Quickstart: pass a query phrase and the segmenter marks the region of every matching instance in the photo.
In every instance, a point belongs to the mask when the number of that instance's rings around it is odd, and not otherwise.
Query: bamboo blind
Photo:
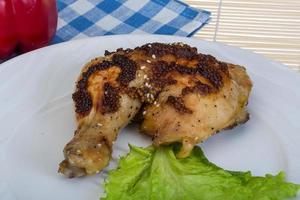
[[[209,24],[205,26],[202,30],[198,32],[195,36],[206,40],[223,42],[232,45],[251,50],[264,55],[269,58],[281,62],[293,69],[300,71],[300,0],[185,0],[185,2],[192,6],[208,10],[212,12],[212,19]]]

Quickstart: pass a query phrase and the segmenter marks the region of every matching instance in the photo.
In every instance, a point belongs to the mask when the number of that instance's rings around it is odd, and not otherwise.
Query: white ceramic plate
[[[146,35],[124,35],[120,36],[99,37],[68,42],[48,47],[20,56],[0,65],[0,165],[0,199],[11,200],[51,200],[55,199],[72,200],[82,199],[97,200],[103,192],[101,185],[106,173],[89,177],[74,179],[68,179],[57,173],[58,164],[63,158],[62,150],[64,146],[71,138],[75,129],[74,112],[71,97],[76,79],[83,65],[92,58],[103,55],[105,49],[114,50],[120,47],[134,47],[149,42],[183,42],[197,47],[200,52],[213,55],[221,60],[238,64],[245,66],[254,84],[248,107],[252,118],[246,124],[214,136],[202,144],[203,149],[209,159],[224,168],[232,170],[251,170],[255,175],[274,174],[282,170],[286,172],[288,180],[300,183],[300,75],[290,71],[286,67],[245,50],[231,47],[218,43],[214,43],[193,39],[177,37]],[[114,155],[110,167],[115,166],[118,157],[128,151],[127,143],[143,146],[150,144],[150,139],[140,135],[135,127],[130,127],[123,130],[114,147]]]

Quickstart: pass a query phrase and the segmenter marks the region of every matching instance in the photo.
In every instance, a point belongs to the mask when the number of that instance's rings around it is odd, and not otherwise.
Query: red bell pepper
[[[56,0],[0,0],[0,59],[6,58],[11,55],[14,51],[18,49],[22,52],[25,52],[42,47],[48,44],[52,38],[55,33],[57,25],[57,15]]]

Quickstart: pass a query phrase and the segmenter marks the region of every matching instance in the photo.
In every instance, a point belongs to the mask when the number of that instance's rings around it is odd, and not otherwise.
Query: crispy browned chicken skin
[[[252,86],[251,81],[243,67],[218,61],[212,56],[197,53],[197,49],[181,43],[171,44],[151,43],[132,49],[119,49],[115,52],[106,52],[104,57],[97,58],[88,63],[83,69],[76,86],[76,90],[73,96],[78,127],[72,140],[65,146],[64,151],[65,160],[60,164],[59,171],[69,177],[77,177],[97,173],[107,165],[111,156],[113,143],[116,139],[118,132],[132,120],[140,112],[142,116],[141,131],[153,137],[154,146],[175,142],[182,142],[182,148],[177,157],[187,157],[193,146],[219,131],[247,121],[249,117],[246,108],[249,94]]]

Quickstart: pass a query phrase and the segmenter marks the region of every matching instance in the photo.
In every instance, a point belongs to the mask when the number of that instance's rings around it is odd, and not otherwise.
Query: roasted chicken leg
[[[224,129],[233,127],[238,124],[246,122],[249,118],[246,107],[252,86],[251,81],[243,67],[218,61],[212,56],[198,53],[197,49],[181,43],[171,44],[151,43],[132,49],[119,49],[115,52],[106,52],[104,57],[94,59],[84,67],[76,85],[76,90],[73,96],[78,127],[72,140],[65,146],[64,151],[65,160],[60,164],[59,171],[69,177],[77,177],[97,173],[107,165],[111,156],[113,143],[116,139],[118,132],[125,126],[140,112],[142,118],[140,131],[153,137],[154,146],[175,142],[181,142],[183,145],[177,157],[187,157],[194,145],[205,140],[210,136]]]

